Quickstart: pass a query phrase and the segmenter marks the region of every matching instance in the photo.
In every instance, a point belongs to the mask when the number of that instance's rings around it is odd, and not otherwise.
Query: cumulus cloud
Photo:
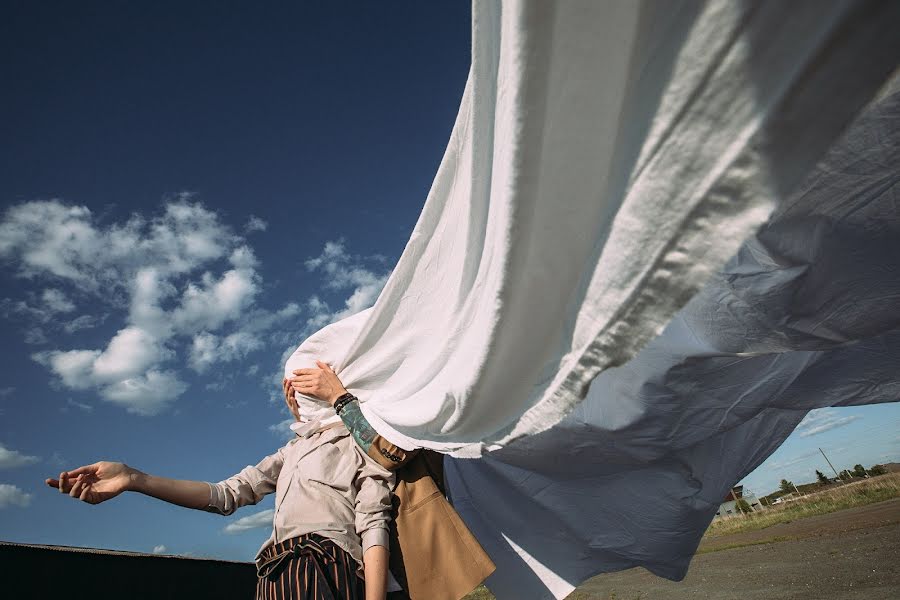
[[[119,381],[102,389],[101,396],[108,401],[121,406],[131,413],[143,416],[153,416],[163,412],[171,402],[185,391],[188,386],[178,378],[174,372],[152,370],[142,375]]]
[[[268,509],[248,516],[240,518],[226,525],[223,531],[228,534],[235,534],[242,533],[246,531],[259,528],[270,527],[272,526],[274,511],[273,509]]]
[[[40,460],[38,457],[26,455],[14,450],[11,450],[0,444],[0,469],[7,469],[26,466],[36,463]]]
[[[221,362],[229,362],[241,359],[251,352],[263,346],[262,340],[252,334],[245,331],[240,331],[224,337],[220,337],[209,333],[203,332],[194,337],[189,357],[189,363],[192,369],[199,373],[205,372],[211,365]]]
[[[156,546],[155,545],[152,551],[153,554],[162,554],[166,552],[167,548],[165,545],[161,544]]]
[[[267,222],[260,218],[254,215],[251,215],[248,220],[244,227],[244,231],[247,233],[259,232],[267,230]]]
[[[10,484],[0,483],[0,509],[6,508],[11,506],[28,507],[34,495],[25,492],[16,486]]]
[[[26,317],[25,341],[35,344],[49,344],[51,330],[72,333],[101,324],[110,314],[96,312],[98,305],[126,315],[125,323],[105,345],[85,348],[59,348],[33,353],[33,358],[48,367],[64,388],[97,391],[102,398],[138,415],[156,415],[188,388],[166,364],[182,352],[187,353],[187,362],[196,372],[204,372],[214,364],[238,360],[261,348],[266,331],[297,319],[301,305],[293,303],[274,311],[255,306],[262,282],[253,250],[216,214],[184,193],[166,202],[158,215],[148,218],[136,213],[123,222],[105,223],[86,207],[68,205],[58,200],[30,201],[7,209],[0,224],[0,259],[15,264],[16,275],[45,288],[37,293],[27,291],[25,299],[0,301],[0,308],[5,316]],[[266,222],[251,215],[244,231],[264,231]],[[80,301],[89,302],[93,310],[73,317]]]
[[[832,409],[819,409],[810,412],[797,427],[800,437],[808,437],[820,434],[830,430],[847,425],[860,418],[859,416],[853,415],[842,416],[836,411]]]
[[[235,269],[225,272],[220,279],[215,279],[208,273],[204,274],[201,283],[189,285],[182,295],[180,306],[175,310],[172,316],[177,327],[182,331],[214,330],[219,328],[228,321],[236,319],[253,300],[259,290],[254,272],[249,269]]]
[[[383,260],[381,256],[363,258],[349,254],[342,239],[326,243],[320,255],[306,260],[305,265],[310,272],[319,272],[323,277],[323,287],[328,290],[349,292],[341,306],[334,308],[318,296],[313,296],[306,302],[310,315],[307,319],[306,335],[328,324],[353,315],[373,305],[384,286],[390,273],[384,270],[376,270],[366,266],[366,263],[379,263]]]

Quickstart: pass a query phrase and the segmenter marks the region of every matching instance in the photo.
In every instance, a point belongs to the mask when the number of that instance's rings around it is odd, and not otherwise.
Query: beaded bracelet
[[[340,415],[345,406],[351,402],[358,399],[352,394],[348,392],[340,396],[334,403],[333,407],[337,415]]]

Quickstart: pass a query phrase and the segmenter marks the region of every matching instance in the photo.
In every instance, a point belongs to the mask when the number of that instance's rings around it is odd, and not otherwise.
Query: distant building
[[[739,513],[740,511],[737,507],[738,501],[743,499],[750,507],[754,511],[761,507],[760,501],[752,491],[744,489],[744,485],[734,486],[726,496],[716,513],[716,518]]]

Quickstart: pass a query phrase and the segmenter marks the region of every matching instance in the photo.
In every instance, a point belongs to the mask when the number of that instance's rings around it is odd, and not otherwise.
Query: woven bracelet
[[[339,397],[335,402],[333,406],[336,414],[340,415],[345,406],[351,402],[358,399],[355,396],[348,392]]]

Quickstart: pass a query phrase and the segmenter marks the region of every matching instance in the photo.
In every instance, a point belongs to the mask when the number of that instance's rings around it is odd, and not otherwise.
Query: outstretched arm
[[[206,509],[210,499],[210,486],[204,482],[172,479],[150,475],[121,463],[103,461],[61,473],[58,479],[47,478],[46,483],[50,486],[90,504],[98,504],[115,497],[126,491],[134,491],[184,507],[198,509]]]

